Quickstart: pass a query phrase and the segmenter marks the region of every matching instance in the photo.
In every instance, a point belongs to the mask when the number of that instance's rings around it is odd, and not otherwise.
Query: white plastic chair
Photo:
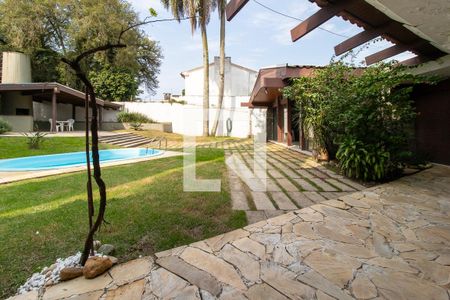
[[[74,131],[74,126],[75,120],[73,119],[68,119],[67,122],[68,122],[67,127],[68,131]]]
[[[63,127],[62,126],[64,125],[56,123],[56,132],[63,131]],[[50,125],[50,131],[54,131],[52,129],[52,120],[50,117],[49,121]]]

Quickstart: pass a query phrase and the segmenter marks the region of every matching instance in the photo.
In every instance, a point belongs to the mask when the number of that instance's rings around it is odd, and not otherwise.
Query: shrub
[[[24,133],[22,134],[27,138],[27,142],[29,149],[39,149],[41,144],[43,143],[44,139],[47,134],[39,131],[34,132]]]
[[[337,153],[336,156],[339,161],[339,167],[346,176],[367,181],[374,180],[380,180],[386,177],[388,170],[389,152],[385,151],[382,147],[375,145],[366,145],[360,141],[353,139],[348,139],[341,144]]]
[[[395,175],[404,165],[411,155],[408,143],[412,137],[415,114],[410,96],[414,84],[421,83],[433,83],[434,79],[417,76],[405,72],[405,68],[394,63],[384,63],[363,69],[357,69],[340,61],[333,62],[328,66],[315,71],[314,76],[294,79],[289,87],[285,88],[283,92],[285,97],[296,101],[297,108],[301,115],[301,125],[307,129],[312,129],[318,151],[324,149],[328,152],[330,160],[336,157],[345,160],[339,165],[348,176],[368,180],[378,180]]]
[[[142,123],[136,122],[132,122],[134,123],[130,123],[130,127],[137,131],[142,129]]]
[[[4,133],[12,130],[12,128],[9,123],[4,120],[0,119],[0,134],[3,134]]]
[[[117,118],[119,122],[124,123],[153,123],[153,120],[152,120],[143,114],[142,113],[121,111],[117,114]]]

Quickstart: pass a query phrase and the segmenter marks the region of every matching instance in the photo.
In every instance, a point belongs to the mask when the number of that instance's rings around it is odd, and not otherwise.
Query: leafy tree
[[[92,71],[89,73],[89,77],[99,97],[105,100],[118,101],[132,101],[139,93],[139,84],[136,78],[129,72],[125,70],[110,66],[105,66],[101,71]]]
[[[61,79],[60,64],[60,58],[57,53],[49,49],[35,49],[32,54],[31,60],[32,72],[32,80],[35,82],[61,82],[60,77]]]
[[[330,159],[336,158],[336,153],[341,162],[341,167],[346,174],[367,180],[377,180],[394,175],[411,154],[408,150],[410,141],[412,137],[412,123],[415,117],[414,109],[410,96],[414,84],[433,81],[429,78],[419,77],[405,72],[405,68],[395,63],[384,63],[363,69],[357,69],[340,61],[331,62],[329,66],[317,69],[312,77],[303,77],[292,80],[291,85],[283,90],[284,96],[295,101],[302,116],[301,121],[305,128],[312,129],[317,149],[324,149],[329,153]]]
[[[209,23],[211,14],[214,10],[217,4],[217,0],[160,0],[166,9],[170,9],[174,17],[179,20],[186,17],[189,18],[192,31],[193,33],[196,29],[200,28],[202,38],[203,56],[204,84],[203,82],[203,136],[209,136],[209,51],[207,33],[207,24]]]
[[[7,50],[16,50],[31,54],[33,61],[33,75],[35,80],[44,81],[57,81],[77,89],[82,89],[83,85],[66,64],[54,59],[55,55],[71,56],[75,53],[80,53],[96,45],[109,43],[117,39],[116,33],[132,24],[136,24],[140,22],[137,15],[132,9],[129,3],[123,0],[101,0],[97,1],[83,0],[5,0],[0,3],[0,31],[8,45]],[[121,38],[129,46],[122,49],[110,49],[85,58],[82,66],[94,72],[100,72],[107,66],[117,67],[123,73],[132,75],[138,83],[144,85],[149,92],[154,92],[158,85],[157,77],[162,57],[160,48],[157,42],[150,40],[143,31],[136,26]]]

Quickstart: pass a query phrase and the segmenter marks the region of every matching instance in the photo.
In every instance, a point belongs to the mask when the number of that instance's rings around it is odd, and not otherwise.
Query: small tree
[[[91,148],[93,168],[93,177],[99,189],[100,202],[97,217],[94,223],[91,219],[94,215],[93,192],[92,188],[88,141],[90,136],[86,125],[86,151],[87,161],[88,183],[88,200],[90,229],[88,233],[79,264],[84,265],[89,256],[93,251],[94,236],[104,221],[107,201],[106,186],[101,176],[101,171],[99,155],[98,140],[98,114],[95,89],[92,83],[89,79],[86,73],[81,67],[83,59],[101,52],[127,47],[123,40],[125,34],[130,31],[140,26],[147,24],[162,21],[160,20],[148,20],[147,18],[142,22],[132,24],[127,27],[122,29],[118,34],[116,42],[107,42],[106,44],[89,49],[79,54],[73,59],[62,57],[61,60],[69,66],[75,73],[78,79],[84,84],[86,91],[86,120],[88,120],[88,106],[92,108],[90,127],[92,136]],[[156,16],[156,12],[151,8],[150,10],[152,17]]]
[[[337,151],[337,146],[334,140],[339,133],[342,127],[337,125],[341,122],[336,119],[336,115],[340,115],[345,108],[344,103],[350,99],[352,91],[350,85],[355,75],[354,69],[346,65],[342,62],[331,62],[327,67],[316,69],[312,77],[300,77],[292,80],[290,85],[283,90],[284,96],[289,99],[295,100],[298,110],[302,117],[298,120],[303,128],[307,130],[311,129],[313,133],[315,145],[318,150],[326,150],[332,160],[335,156]]]
[[[415,117],[414,109],[410,96],[414,84],[433,81],[429,78],[415,76],[405,71],[405,67],[399,65],[394,62],[388,63],[383,63],[363,69],[358,69],[339,61],[331,62],[329,66],[316,70],[313,77],[303,77],[293,80],[290,86],[284,89],[284,95],[289,98],[295,100],[302,115],[302,125],[313,130],[316,141],[319,147],[327,150],[331,159],[337,157],[340,161],[340,165],[343,172],[350,176],[366,180],[379,180],[393,175],[401,168],[404,161],[413,154],[409,151],[409,142],[412,136],[412,123]]]

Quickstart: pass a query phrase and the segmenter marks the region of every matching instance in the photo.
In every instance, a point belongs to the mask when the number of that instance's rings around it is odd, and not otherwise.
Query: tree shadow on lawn
[[[221,193],[209,193],[201,192],[187,193],[183,192],[181,158],[168,159],[164,162],[147,162],[125,167],[104,168],[104,176],[109,188],[109,194],[106,218],[110,225],[104,224],[96,238],[105,243],[110,243],[116,246],[116,255],[122,261],[185,244],[207,238],[246,225],[245,213],[232,211],[229,197],[226,170],[222,156],[209,155],[200,158],[197,172],[200,177],[221,178],[223,184]],[[56,258],[70,256],[81,249],[87,232],[87,210],[85,198],[82,194],[84,190],[85,178],[84,173],[67,176],[79,185],[75,190],[79,193],[73,201],[59,205],[53,209],[19,216],[12,218],[1,218],[0,233],[0,263],[3,269],[0,275],[0,290],[4,291],[0,298],[13,294],[16,288],[31,274],[54,262]],[[47,180],[56,185],[49,185],[45,180],[31,183],[51,186],[63,187],[66,180],[59,180],[55,177]],[[147,176],[142,176],[143,171]]]
[[[0,200],[0,216],[13,212],[18,209],[30,209],[69,197],[75,197],[86,198],[86,175],[84,171],[63,175],[59,175],[7,184],[0,187],[0,192],[2,196]],[[124,186],[143,179],[156,176],[161,173],[180,168],[181,166],[181,157],[172,157],[158,161],[142,162],[124,166],[107,167],[101,170],[108,190],[120,186]],[[95,193],[99,190],[95,188]]]

